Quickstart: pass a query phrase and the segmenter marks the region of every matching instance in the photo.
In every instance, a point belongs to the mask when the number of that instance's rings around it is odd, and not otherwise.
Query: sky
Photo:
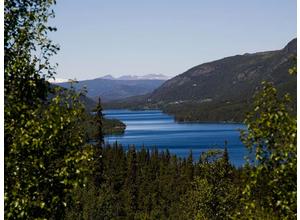
[[[127,75],[163,74],[172,77],[179,74],[196,65],[233,55],[263,51],[281,49],[291,40],[296,37],[296,0],[161,0],[117,0],[58,0],[54,9],[56,16],[50,23],[57,27],[58,31],[51,34],[50,38],[60,45],[60,51],[51,61],[59,63],[56,78],[84,80],[96,78],[109,74],[114,76]]]

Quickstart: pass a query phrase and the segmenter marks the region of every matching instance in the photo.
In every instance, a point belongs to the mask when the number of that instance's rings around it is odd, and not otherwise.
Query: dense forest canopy
[[[105,128],[100,99],[93,115],[88,115],[80,99],[81,93],[50,87],[47,80],[55,74],[55,67],[50,64],[50,57],[58,51],[58,47],[48,38],[48,34],[56,29],[47,25],[48,18],[55,16],[52,10],[54,0],[5,1],[4,63],[5,67],[5,118],[4,122],[5,136],[5,210],[4,214],[6,219],[296,219],[296,165],[296,119],[290,112],[290,97],[286,95],[282,97],[271,83],[263,82],[261,91],[257,93],[249,113],[245,120],[249,130],[241,135],[250,155],[255,155],[255,161],[248,161],[244,167],[236,168],[230,165],[226,142],[222,151],[211,150],[202,154],[200,158],[193,158],[191,152],[189,158],[178,158],[167,151],[160,152],[156,149],[143,149],[138,151],[132,146],[126,152],[121,145],[105,146],[102,141]],[[89,145],[91,132],[95,143]],[[291,66],[290,73],[295,74],[296,68]]]

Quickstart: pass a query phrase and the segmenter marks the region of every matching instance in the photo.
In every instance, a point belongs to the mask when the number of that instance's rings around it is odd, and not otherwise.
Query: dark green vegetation
[[[113,80],[109,79],[97,78],[98,79],[78,81],[78,83],[74,87],[79,90],[86,86],[87,91],[87,95],[93,99],[97,99],[100,95],[104,101],[109,101],[126,98],[131,96],[142,95],[151,92],[158,87],[163,84],[164,80],[149,79],[137,80]],[[69,83],[61,83],[57,85],[67,88],[71,88]]]
[[[202,197],[196,198],[199,202],[206,202],[199,211],[206,211],[201,214],[213,220],[215,216],[219,215],[219,219],[225,219],[238,207],[240,194],[239,190],[243,183],[239,182],[239,176],[241,171],[234,168],[229,164],[227,154],[221,151],[211,151],[202,155],[201,159],[197,163],[193,163],[192,155],[185,159],[180,159],[172,155],[167,151],[159,153],[156,149],[149,150],[143,149],[137,152],[132,146],[126,153],[121,146],[114,146],[107,146],[103,148],[103,171],[101,175],[101,182],[94,181],[95,176],[91,176],[87,187],[75,191],[73,196],[78,200],[73,206],[69,208],[66,215],[66,219],[193,219],[197,210],[196,204],[187,205],[193,203],[196,183],[197,185],[200,180],[205,182],[212,191],[212,194],[205,194],[208,189],[201,186],[197,186],[202,193]],[[209,175],[211,171],[215,175]],[[217,203],[214,208],[213,202]]]
[[[126,125],[122,122],[116,119],[107,119],[103,117],[102,121],[103,125],[102,126],[102,130],[104,135],[119,135],[124,133],[126,128]],[[87,135],[87,139],[88,141],[92,141],[96,139],[98,134],[98,124],[95,120],[94,116],[90,114],[86,113],[88,114],[85,114],[85,119],[82,125],[86,128],[85,129]]]
[[[294,64],[297,51],[297,41],[295,38],[285,47],[281,50],[234,56],[196,66],[177,76],[167,81],[161,86],[153,92],[147,95],[120,100],[119,102],[107,103],[104,107],[115,108],[160,108],[165,112],[174,115],[178,121],[243,121],[245,114],[250,108],[254,93],[261,88],[260,84],[262,80],[273,82],[281,95],[287,92],[291,94],[294,105],[294,112],[296,112],[296,76],[287,77],[287,69]]]
[[[124,132],[126,128],[126,125],[122,122],[116,119],[106,119],[104,118],[103,122],[103,126],[104,134],[106,135],[115,134],[113,135],[125,133]]]
[[[240,169],[230,166],[226,145],[223,151],[208,151],[194,161],[191,155],[186,159],[180,159],[165,152],[142,150],[137,152],[132,145],[127,152],[120,146],[104,146],[103,139],[105,125],[100,100],[95,108],[93,117],[88,114],[81,101],[81,93],[49,86],[46,79],[55,74],[54,67],[50,65],[49,59],[58,49],[47,37],[48,32],[56,29],[46,26],[48,18],[54,15],[50,8],[55,2],[50,0],[30,1],[11,0],[5,2],[5,39],[4,43],[5,61],[5,118],[4,122],[5,140],[5,190],[4,195],[5,207],[5,219],[221,219],[296,219],[296,166],[296,136],[297,132],[296,119],[290,112],[290,97],[286,95],[282,96],[272,84],[263,82],[261,92],[257,93],[250,111],[245,121],[248,126],[248,132],[242,134],[243,141],[254,158],[249,157],[249,163]],[[86,125],[91,122],[95,124],[93,145],[89,144],[90,140]],[[293,67],[289,71],[294,74],[297,68]],[[109,122],[114,126],[116,122]]]
[[[79,98],[79,101],[85,106],[86,114],[84,122],[85,128],[88,135],[88,140],[93,140],[97,138],[97,131],[99,124],[95,120],[94,116],[92,115],[96,113],[95,110],[97,110],[97,103],[85,95]],[[103,116],[102,117],[102,126],[103,134],[106,135],[114,135],[123,134],[126,128],[125,124],[119,120],[115,119],[108,119]],[[102,107],[101,107],[101,111],[102,111]]]

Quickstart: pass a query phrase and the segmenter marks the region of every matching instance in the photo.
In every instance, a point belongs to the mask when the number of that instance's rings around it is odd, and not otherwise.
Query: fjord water
[[[140,149],[143,145],[146,148],[152,149],[155,147],[159,150],[169,149],[171,154],[175,154],[180,157],[187,157],[192,149],[194,160],[198,160],[201,152],[211,149],[224,149],[224,144],[226,140],[230,161],[236,166],[241,166],[245,162],[244,157],[246,154],[246,150],[240,139],[240,129],[245,129],[245,125],[236,123],[177,123],[172,116],[165,114],[158,110],[133,111],[129,110],[105,110],[104,113],[105,117],[118,119],[127,125],[124,135],[111,135],[105,137],[105,142],[112,144],[117,142],[127,149],[131,145],[135,145],[136,149]]]

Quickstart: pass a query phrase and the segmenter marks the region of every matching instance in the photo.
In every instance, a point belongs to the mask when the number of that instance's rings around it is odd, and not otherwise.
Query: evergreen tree
[[[137,174],[138,170],[137,172],[138,167],[137,164],[137,160],[136,151],[134,146],[131,146],[128,151],[127,156],[128,154],[128,160],[127,164],[128,168],[127,171],[127,175],[126,186],[128,190],[128,212],[130,217],[134,217],[135,213],[137,212],[138,206],[137,202],[138,198],[138,193]]]
[[[228,152],[227,145],[225,145],[224,150],[223,157],[223,161],[228,164],[229,164],[229,157]]]
[[[186,174],[189,180],[192,181],[194,176],[194,172],[193,157],[193,153],[191,149],[189,155],[187,159],[186,170]]]
[[[227,141],[225,141],[225,145],[223,154],[222,159],[223,166],[224,170],[225,174],[224,172],[225,177],[229,177],[227,176],[231,175],[232,166],[231,165],[229,160],[229,156],[227,148]]]
[[[94,164],[94,168],[95,172],[94,175],[94,179],[96,186],[100,186],[103,180],[103,145],[104,141],[103,128],[103,116],[102,111],[101,100],[99,96],[97,107],[96,105],[94,123],[96,123],[96,129],[97,127],[96,134],[95,156],[94,160],[95,160]]]
[[[101,99],[99,96],[97,105],[95,109],[95,118],[94,120],[96,124],[97,130],[96,136],[97,146],[101,149],[104,142],[103,125],[103,121],[104,119],[102,111]]]

